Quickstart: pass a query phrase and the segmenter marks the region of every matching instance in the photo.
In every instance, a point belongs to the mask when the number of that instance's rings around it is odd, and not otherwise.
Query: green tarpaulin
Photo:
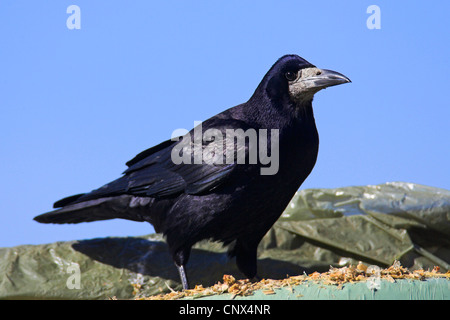
[[[259,247],[258,260],[259,276],[266,278],[280,279],[290,275],[327,271],[331,265],[336,267],[363,262],[368,265],[389,266],[397,259],[404,266],[412,269],[440,267],[443,272],[450,270],[450,191],[416,184],[399,182],[372,186],[347,187],[331,189],[311,189],[299,191],[294,197],[279,220],[264,238]],[[116,238],[104,238],[37,245],[27,245],[0,249],[0,299],[28,298],[33,299],[106,299],[113,296],[122,299],[134,298],[137,289],[142,297],[181,288],[177,272],[162,237],[157,234],[140,237]],[[191,284],[211,285],[222,279],[223,274],[230,274],[237,278],[243,278],[232,260],[228,259],[226,251],[220,244],[204,241],[194,246],[187,268]],[[448,287],[448,280],[440,279],[438,283]]]

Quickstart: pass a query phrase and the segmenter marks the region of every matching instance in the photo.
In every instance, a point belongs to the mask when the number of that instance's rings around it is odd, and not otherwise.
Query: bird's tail
[[[80,202],[75,201],[83,195],[76,195],[61,200],[55,203],[54,207],[63,206],[62,208],[36,216],[34,220],[41,223],[52,223],[59,224],[89,222],[119,218],[137,221],[145,221],[140,213],[140,208],[143,209],[143,207],[134,205],[134,210],[129,207],[133,207],[133,203],[136,203],[137,198],[130,195],[124,195],[111,197],[107,197]]]
[[[85,193],[81,193],[83,194],[79,194],[67,197],[55,202],[53,205],[53,208],[60,208],[70,204],[72,204],[78,200],[85,195],[87,194]]]

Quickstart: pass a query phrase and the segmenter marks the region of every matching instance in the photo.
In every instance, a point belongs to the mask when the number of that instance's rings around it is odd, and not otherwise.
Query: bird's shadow
[[[94,260],[110,266],[153,277],[158,277],[180,283],[179,275],[170,254],[166,243],[162,241],[157,241],[131,237],[123,238],[113,238],[102,238],[78,241],[72,245],[73,249],[85,255]],[[238,270],[234,258],[230,259],[225,251],[221,252],[208,251],[204,249],[192,248],[190,259],[186,267],[191,287],[199,283],[204,286],[210,286],[222,280],[224,274],[232,275],[237,279],[242,279],[246,277]],[[258,275],[263,278],[280,279],[284,278],[288,275],[300,274],[304,270],[298,265],[285,261],[268,258],[258,259]]]

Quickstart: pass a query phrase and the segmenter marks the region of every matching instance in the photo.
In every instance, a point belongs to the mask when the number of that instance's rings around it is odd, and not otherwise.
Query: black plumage
[[[252,96],[247,102],[229,109],[201,123],[203,133],[212,128],[226,136],[228,129],[257,130],[268,130],[267,139],[268,154],[278,155],[275,174],[262,174],[261,168],[267,167],[267,163],[249,161],[251,147],[261,147],[248,139],[244,145],[235,145],[235,153],[240,147],[245,153],[245,163],[239,163],[235,154],[232,164],[226,156],[227,151],[218,154],[223,159],[222,163],[194,163],[194,148],[189,156],[192,163],[175,164],[173,160],[173,148],[179,148],[188,135],[177,141],[169,140],[142,152],[127,163],[128,168],[121,177],[89,193],[76,195],[57,201],[53,206],[60,209],[34,217],[36,221],[44,223],[76,223],[118,218],[150,222],[156,231],[164,234],[175,263],[178,268],[184,288],[188,287],[186,275],[184,268],[188,261],[191,248],[195,243],[203,239],[212,239],[230,245],[229,254],[236,257],[236,263],[245,276],[252,279],[257,273],[257,246],[262,238],[279,217],[295,193],[314,167],[318,152],[319,140],[314,118],[312,104],[313,95],[322,88],[348,82],[348,78],[336,72],[318,68],[296,55],[286,55],[279,59],[266,74]],[[202,151],[213,143],[221,143],[212,139],[208,141],[201,141]],[[277,129],[278,136],[272,136],[271,129]],[[194,129],[189,136],[193,139]],[[195,141],[189,140],[193,146]]]

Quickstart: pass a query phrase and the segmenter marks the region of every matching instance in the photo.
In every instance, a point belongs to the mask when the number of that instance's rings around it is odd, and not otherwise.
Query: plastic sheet
[[[383,185],[324,189],[311,189],[299,191],[294,197],[279,220],[263,239],[258,250],[258,272],[261,277],[279,279],[292,275],[328,270],[331,265],[338,267],[362,261],[369,265],[389,266],[396,260],[409,269],[425,269],[439,266],[443,272],[449,270],[450,256],[450,191],[409,183],[388,183]],[[107,238],[5,248],[0,248],[0,298],[7,299],[21,298],[44,299],[106,299],[110,297],[130,300],[137,292],[141,295],[151,295],[181,288],[177,272],[162,237],[157,234],[141,237]],[[191,283],[209,286],[222,279],[223,274],[230,274],[237,278],[243,278],[232,260],[228,259],[226,251],[220,244],[204,241],[194,246],[187,268]]]

